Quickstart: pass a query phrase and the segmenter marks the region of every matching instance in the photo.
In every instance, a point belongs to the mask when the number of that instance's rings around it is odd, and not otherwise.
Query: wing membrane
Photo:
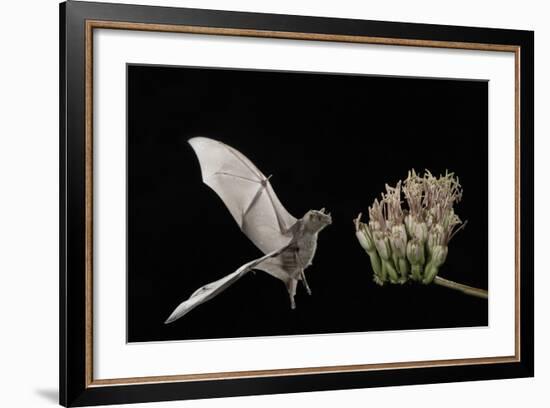
[[[188,140],[196,154],[200,164],[203,182],[215,191],[222,200],[237,223],[248,238],[265,254],[287,245],[293,236],[289,230],[297,222],[296,218],[289,214],[277,197],[268,179],[250,160],[237,150],[221,142],[203,137],[198,137]]]

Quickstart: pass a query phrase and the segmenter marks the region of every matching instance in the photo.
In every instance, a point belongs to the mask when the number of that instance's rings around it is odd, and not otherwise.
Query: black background
[[[455,210],[469,225],[450,242],[448,259],[439,272],[443,277],[487,289],[488,251],[488,153],[487,130],[488,83],[476,81],[404,78],[128,65],[128,342],[147,341],[454,327],[486,325],[488,321],[487,301],[435,286],[407,285],[375,286],[367,256],[356,241],[352,219],[371,204],[384,187],[406,177],[409,168],[428,169],[437,174],[448,169],[457,173],[464,188],[464,198]],[[310,209],[328,208],[334,223],[320,234],[318,251],[312,265],[306,272],[313,295],[309,297],[301,285],[297,288],[296,310],[290,310],[287,290],[281,282],[262,272],[247,275],[219,296],[203,304],[173,324],[163,324],[168,315],[199,286],[222,277],[262,254],[241,232],[219,197],[202,182],[198,162],[186,140],[197,135],[218,139],[241,151],[266,175],[274,174],[270,181],[283,204],[297,219]]]

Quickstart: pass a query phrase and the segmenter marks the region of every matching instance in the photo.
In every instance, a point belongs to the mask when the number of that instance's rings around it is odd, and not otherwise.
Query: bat
[[[311,265],[317,248],[318,233],[333,222],[330,213],[326,213],[324,208],[320,210],[309,210],[300,220],[293,217],[280,202],[269,180],[250,160],[237,150],[221,142],[203,137],[195,137],[188,140],[198,159],[202,176],[202,181],[217,193],[242,231],[264,255],[244,264],[235,271],[216,281],[204,285],[191,294],[189,298],[177,306],[165,323],[171,323],[183,316],[199,305],[216,296],[250,271],[255,270],[263,271],[283,282],[288,292],[291,309],[296,308],[294,298],[298,281],[302,282],[307,292],[311,294],[305,275],[305,269]]]

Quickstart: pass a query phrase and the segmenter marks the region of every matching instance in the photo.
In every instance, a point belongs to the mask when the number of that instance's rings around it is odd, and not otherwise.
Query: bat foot
[[[296,306],[294,298],[291,298],[290,301],[290,306],[292,310],[296,309]]]
[[[309,296],[310,294],[311,296],[312,292],[310,288],[306,279],[304,271],[302,271],[301,274],[301,280]]]

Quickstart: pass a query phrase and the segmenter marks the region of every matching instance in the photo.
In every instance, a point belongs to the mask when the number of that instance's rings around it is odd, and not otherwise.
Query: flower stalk
[[[434,279],[433,283],[442,286],[455,290],[461,291],[465,294],[485,299],[488,299],[488,291],[481,289],[462,284],[443,278],[437,275]]]

